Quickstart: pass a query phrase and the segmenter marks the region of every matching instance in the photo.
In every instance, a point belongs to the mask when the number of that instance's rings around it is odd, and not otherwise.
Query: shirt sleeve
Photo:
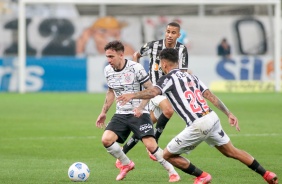
[[[136,73],[136,77],[138,81],[139,81],[141,85],[149,80],[149,76],[148,74],[142,65],[138,63],[136,63],[135,69]]]
[[[152,51],[152,42],[147,42],[149,43],[144,44],[141,48],[139,52],[140,52],[141,57],[150,55]]]
[[[172,78],[169,76],[165,75],[161,77],[157,82],[155,86],[159,88],[161,88],[159,89],[163,92],[161,93],[164,94],[170,91],[171,91],[173,83]]]
[[[179,53],[179,69],[188,69],[188,52],[187,48],[183,45],[184,48],[183,48],[181,53]]]

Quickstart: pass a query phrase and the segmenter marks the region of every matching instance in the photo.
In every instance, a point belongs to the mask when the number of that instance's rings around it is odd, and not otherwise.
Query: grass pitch
[[[106,152],[101,143],[102,129],[96,128],[95,123],[103,105],[105,94],[71,93],[32,93],[24,94],[2,93],[0,97],[0,159],[1,163],[0,184],[54,184],[73,183],[68,179],[67,172],[68,168],[73,162],[80,161],[86,163],[91,171],[90,176],[86,183],[104,184],[118,183],[115,179],[119,171],[114,167],[115,159]],[[282,142],[282,116],[282,94],[273,93],[237,94],[230,94],[219,93],[217,94],[232,112],[238,117],[242,132],[236,132],[235,128],[229,126],[226,116],[214,107],[210,106],[219,114],[223,127],[235,146],[245,150],[251,154],[267,169],[273,171],[280,177],[282,176]],[[264,184],[262,177],[255,173],[239,162],[222,156],[217,150],[203,143],[189,155],[184,155],[194,164],[200,168],[212,174],[214,184],[239,184],[243,183],[258,184]],[[135,163],[136,167],[122,182],[131,184],[168,183],[168,175],[158,163],[150,160],[142,143],[139,144],[127,154]],[[185,126],[184,122],[175,114],[168,124],[159,142],[162,149]],[[193,177],[185,174],[177,169],[182,179],[179,183],[193,183]],[[112,117],[114,110],[114,105],[108,113],[107,122]]]

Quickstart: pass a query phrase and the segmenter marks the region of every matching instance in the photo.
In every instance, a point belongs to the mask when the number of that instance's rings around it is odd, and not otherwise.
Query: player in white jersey
[[[102,137],[102,144],[110,154],[121,162],[120,172],[116,179],[117,180],[121,180],[125,178],[128,172],[134,169],[134,164],[126,155],[122,150],[118,143],[124,143],[131,131],[141,140],[149,151],[156,157],[158,162],[162,165],[169,175],[169,182],[175,182],[181,179],[170,163],[163,159],[163,152],[161,148],[159,148],[154,136],[153,124],[150,118],[148,109],[146,107],[148,100],[135,99],[122,106],[118,102],[116,105],[116,112],[106,127]],[[149,77],[142,65],[131,60],[124,59],[124,45],[119,41],[114,41],[108,43],[104,48],[109,65],[105,67],[104,71],[108,86],[108,89],[102,110],[96,122],[96,126],[100,128],[104,127],[106,118],[106,114],[113,103],[116,97],[126,93],[132,93],[140,91],[142,86],[145,88],[151,87],[152,83],[150,82]]]
[[[123,95],[118,97],[118,102],[123,102],[121,105],[133,99],[148,99],[161,94],[165,94],[168,98],[174,109],[185,122],[187,126],[184,130],[174,137],[168,144],[164,151],[164,158],[185,173],[196,176],[194,184],[205,184],[210,183],[212,179],[211,175],[197,168],[188,160],[180,155],[183,153],[188,153],[195,149],[200,143],[204,141],[208,144],[215,147],[224,155],[237,160],[244,164],[262,176],[268,184],[278,184],[278,178],[276,174],[266,170],[248,153],[233,146],[228,136],[223,130],[219,118],[215,112],[210,109],[205,99],[209,100],[210,102],[225,114],[227,115],[230,125],[235,126],[238,131],[240,130],[237,118],[232,114],[220,99],[216,96],[194,75],[181,72],[178,68],[178,53],[173,49],[168,49],[163,50],[160,54],[162,69],[166,75],[160,78],[156,85],[152,88],[147,89],[139,92]]]
[[[179,68],[184,72],[187,72],[188,68],[188,52],[186,46],[176,40],[180,37],[180,26],[177,22],[172,22],[167,25],[166,30],[165,37],[164,39],[152,41],[147,43],[141,47],[140,51],[135,53],[133,57],[135,61],[139,62],[139,58],[146,56],[150,57],[149,77],[153,84],[156,84],[157,80],[164,74],[161,67],[159,55],[161,51],[165,48],[173,48],[177,50],[180,60]],[[164,95],[158,95],[150,100],[149,105],[150,112],[150,116],[152,120],[156,125],[155,137],[158,143],[158,141],[167,123],[172,116],[174,111],[171,105]],[[123,146],[123,150],[126,154],[138,141],[138,140],[134,134],[131,139]],[[154,160],[154,158],[151,154],[150,158]],[[118,167],[118,164],[115,165]]]

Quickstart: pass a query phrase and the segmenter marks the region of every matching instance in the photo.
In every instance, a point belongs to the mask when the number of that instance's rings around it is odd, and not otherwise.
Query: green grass
[[[99,114],[104,101],[104,94],[70,93],[33,93],[25,94],[4,93],[0,95],[0,159],[1,163],[0,174],[0,184],[49,184],[72,183],[68,178],[67,173],[68,168],[73,162],[80,161],[84,162],[89,166],[91,173],[87,183],[103,184],[116,183],[115,178],[119,171],[114,166],[115,159],[105,151],[101,143],[102,129],[95,128],[95,121]],[[217,94],[239,119],[241,132],[236,132],[235,128],[228,126],[227,117],[213,107],[220,117],[222,125],[236,147],[246,150],[256,158],[266,169],[274,171],[278,176],[282,176],[282,142],[282,135],[281,131],[282,125],[282,94],[273,93],[237,94],[228,94],[221,93]],[[261,177],[239,162],[222,156],[217,150],[203,143],[189,155],[184,155],[200,168],[213,174],[213,184],[239,184],[243,183],[258,184],[265,183]],[[159,164],[150,160],[143,145],[140,143],[127,154],[136,163],[136,169],[128,175],[126,179],[120,182],[133,184],[168,183],[168,176]],[[184,122],[175,114],[167,126],[160,140],[160,145],[163,149],[171,138],[184,128]],[[193,183],[192,177],[178,170],[182,179],[181,183]],[[107,122],[115,111],[113,106],[107,117]]]

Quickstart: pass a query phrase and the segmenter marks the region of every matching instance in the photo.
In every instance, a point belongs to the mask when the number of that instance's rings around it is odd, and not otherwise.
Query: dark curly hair
[[[177,63],[179,58],[178,59],[179,55],[178,57],[178,51],[176,49],[170,48],[167,48],[163,49],[160,53],[160,59],[165,59],[173,63]]]

